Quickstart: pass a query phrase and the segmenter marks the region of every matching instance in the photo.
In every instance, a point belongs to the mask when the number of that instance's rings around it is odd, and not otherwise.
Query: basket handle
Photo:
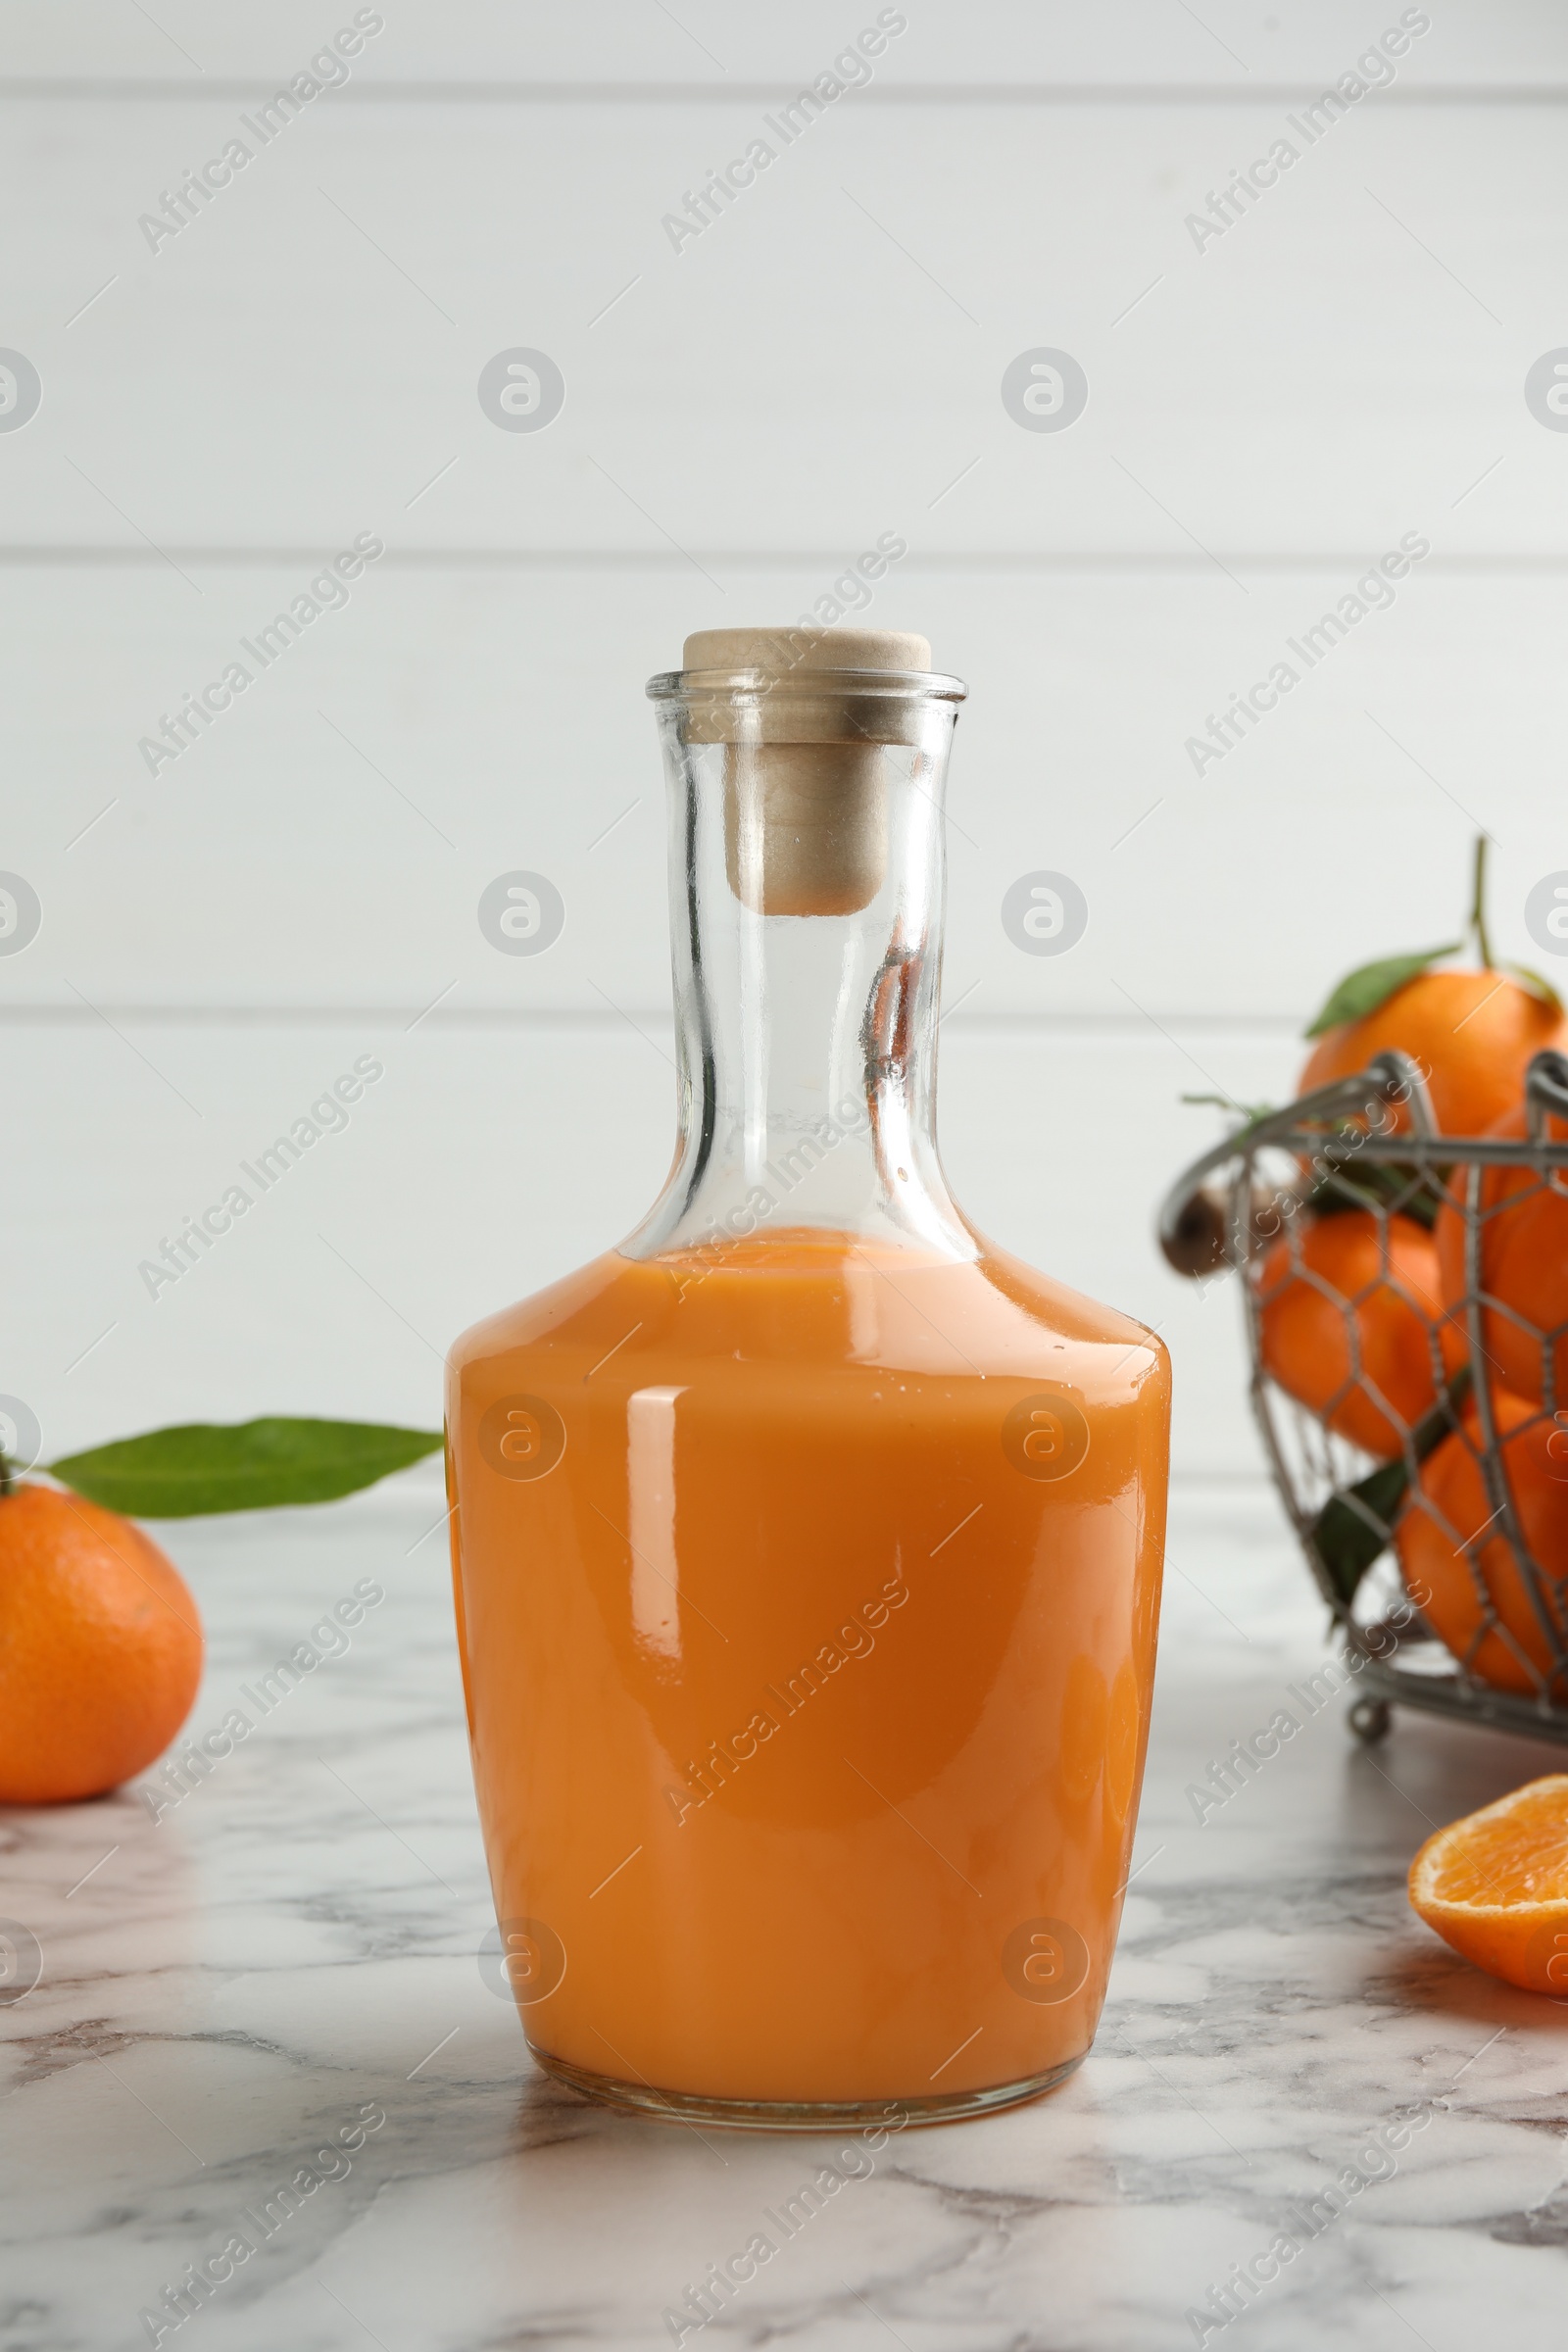
[[[1387,1102],[1408,1102],[1412,1132],[1417,1138],[1429,1139],[1438,1133],[1438,1126],[1427,1086],[1419,1064],[1408,1055],[1398,1050],[1389,1050],[1373,1057],[1363,1077],[1372,1082],[1374,1091]]]
[[[1537,1142],[1548,1141],[1547,1126],[1550,1115],[1568,1119],[1568,1055],[1554,1049],[1546,1049],[1535,1055],[1528,1066],[1525,1085],[1527,1126],[1531,1139]]]
[[[1249,1121],[1193,1162],[1169,1190],[1159,1209],[1156,1228],[1160,1250],[1174,1270],[1196,1278],[1233,1262],[1230,1236],[1232,1210],[1228,1186],[1205,1181],[1260,1147],[1295,1131],[1303,1120],[1340,1116],[1348,1120],[1379,1103],[1408,1104],[1412,1136],[1426,1142],[1439,1132],[1429,1094],[1418,1063],[1401,1052],[1391,1050],[1375,1056],[1362,1073],[1336,1080],[1276,1112]],[[1536,1062],[1560,1064],[1564,1112],[1568,1116],[1568,1056],[1543,1053]]]

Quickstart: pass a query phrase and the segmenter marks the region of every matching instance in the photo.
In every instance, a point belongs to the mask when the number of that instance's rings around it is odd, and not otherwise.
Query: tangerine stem
[[[1470,919],[1483,968],[1494,969],[1486,919],[1485,901],[1485,878],[1488,838],[1484,832],[1477,835],[1475,847],[1473,899]]]
[[[15,1482],[12,1473],[12,1463],[4,1452],[0,1450],[0,1498],[7,1496],[14,1491]]]

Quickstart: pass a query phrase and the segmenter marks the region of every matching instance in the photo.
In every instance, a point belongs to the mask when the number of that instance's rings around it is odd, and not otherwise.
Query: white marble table
[[[438,1495],[419,1474],[347,1505],[166,1531],[206,1611],[213,1655],[194,1726],[203,1731],[365,1576],[388,1596],[245,1744],[157,1821],[134,1791],[79,1808],[0,1815],[0,1910],[37,1936],[44,1972],[27,1997],[0,2006],[0,2344],[6,2352],[112,2352],[151,2340],[141,2317],[308,2165],[320,2181],[165,2343],[275,2352],[478,2352],[478,2347],[666,2345],[662,2313],[817,2168],[827,2143],[692,2132],[597,2113],[533,2071],[512,2010],[485,1985],[475,1955],[490,1913],[466,1763],[446,1578]],[[1232,1739],[1261,1727],[1321,1654],[1319,1615],[1261,1487],[1179,1494],[1151,1766],[1123,1939],[1097,2048],[1053,2098],[990,2121],[901,2134],[705,2330],[710,2341],[909,2352],[1135,2352],[1197,2341],[1190,2313],[1355,2160],[1376,2125],[1418,2107],[1427,2122],[1298,2255],[1211,2344],[1559,2348],[1568,2325],[1568,2011],[1476,1976],[1410,1918],[1402,1875],[1424,1830],[1557,1763],[1554,1751],[1405,1717],[1375,1756],[1354,1748],[1337,1702],[1201,1828],[1184,1791]]]

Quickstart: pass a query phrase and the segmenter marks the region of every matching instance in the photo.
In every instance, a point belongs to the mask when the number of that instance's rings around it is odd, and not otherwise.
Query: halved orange
[[[1523,1989],[1568,1999],[1568,1775],[1551,1775],[1528,1784],[1497,1801],[1440,1830],[1422,1845],[1411,1864],[1408,1885],[1411,1906],[1439,1936],[1478,1967]]]

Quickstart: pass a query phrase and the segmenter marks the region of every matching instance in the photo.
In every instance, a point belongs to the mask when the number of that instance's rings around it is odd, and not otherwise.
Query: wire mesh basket
[[[1277,1111],[1253,1116],[1186,1170],[1162,1204],[1158,1239],[1171,1265],[1200,1281],[1240,1274],[1250,1358],[1250,1398],[1274,1478],[1357,1686],[1348,1720],[1362,1740],[1383,1737],[1395,1702],[1568,1743],[1568,1057],[1547,1051],[1529,1064],[1518,1133],[1470,1138],[1439,1134],[1418,1064],[1395,1052]]]

